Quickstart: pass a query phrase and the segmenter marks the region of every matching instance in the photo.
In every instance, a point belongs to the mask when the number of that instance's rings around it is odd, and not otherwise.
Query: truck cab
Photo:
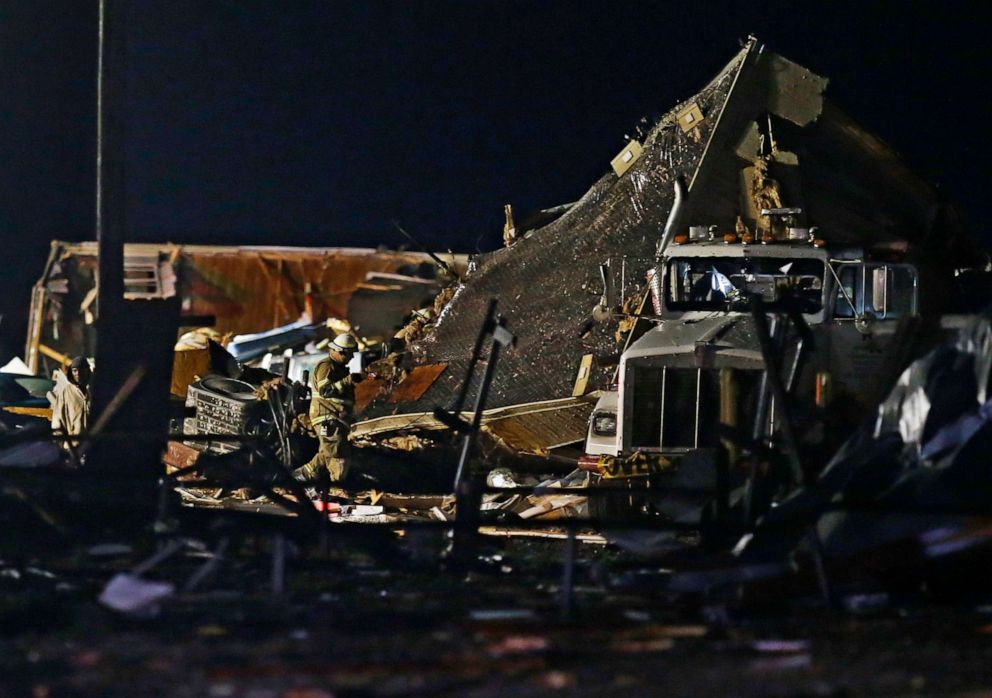
[[[654,272],[652,287],[656,324],[622,354],[615,389],[604,392],[592,413],[582,467],[609,478],[648,475],[693,451],[721,446],[721,424],[751,435],[758,410],[764,365],[755,322],[749,310],[748,299],[757,293],[769,314],[786,312],[786,302],[800,312],[812,336],[812,349],[802,367],[795,365],[794,412],[821,417],[832,409],[838,417],[830,423],[848,428],[862,419],[891,376],[896,333],[901,319],[917,315],[919,286],[917,268],[889,255],[882,261],[859,249],[838,249],[807,234],[797,239],[754,244],[729,235],[722,240],[677,236]],[[810,430],[809,445],[822,451],[831,437],[822,427]],[[776,418],[774,400],[761,431],[774,434]]]

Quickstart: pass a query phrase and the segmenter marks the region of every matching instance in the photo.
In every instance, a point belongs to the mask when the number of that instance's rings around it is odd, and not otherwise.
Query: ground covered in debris
[[[975,604],[949,606],[883,597],[864,598],[854,612],[827,612],[811,598],[783,601],[776,608],[746,608],[736,599],[696,599],[677,603],[643,586],[635,593],[616,586],[628,561],[603,545],[579,545],[572,611],[561,603],[563,541],[490,538],[474,569],[438,571],[436,554],[443,544],[440,530],[405,537],[384,531],[357,545],[333,548],[325,557],[288,560],[286,593],[271,594],[269,555],[246,546],[193,591],[165,600],[155,616],[143,619],[122,617],[98,605],[96,598],[112,574],[130,569],[149,552],[104,546],[57,559],[9,559],[0,564],[0,695],[343,696],[466,695],[632,695],[664,691],[667,695],[876,695],[939,694],[978,695],[992,683],[992,607]],[[207,556],[194,547],[148,575],[183,586]]]

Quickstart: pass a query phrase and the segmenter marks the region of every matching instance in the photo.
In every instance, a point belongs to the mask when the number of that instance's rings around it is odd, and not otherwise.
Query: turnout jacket
[[[339,421],[348,426],[351,422],[354,406],[355,392],[354,387],[355,381],[346,363],[335,362],[329,357],[322,360],[314,369],[311,379],[311,401],[309,413],[311,423],[315,428],[328,421]]]

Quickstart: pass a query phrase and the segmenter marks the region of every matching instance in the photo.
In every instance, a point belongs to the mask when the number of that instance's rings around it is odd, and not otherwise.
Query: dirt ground
[[[167,598],[154,618],[138,619],[122,616],[96,603],[101,588],[114,573],[132,568],[149,550],[74,551],[47,558],[25,552],[0,562],[0,696],[214,696],[277,697],[359,696],[648,695],[691,696],[929,695],[992,696],[992,607],[979,604],[937,605],[922,598],[875,599],[859,612],[826,611],[814,596],[796,596],[754,609],[733,598],[677,600],[652,590],[652,581],[665,575],[600,545],[580,544],[571,611],[561,600],[563,541],[489,539],[470,570],[439,569],[436,557],[444,542],[439,531],[396,539],[394,534],[336,547],[324,557],[288,560],[286,594],[270,593],[271,560],[263,542],[248,541],[194,591]],[[146,574],[148,578],[182,585],[205,560],[204,552],[193,548]]]

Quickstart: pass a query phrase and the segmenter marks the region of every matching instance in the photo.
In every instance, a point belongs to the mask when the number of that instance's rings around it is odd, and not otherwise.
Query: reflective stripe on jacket
[[[311,380],[311,401],[309,413],[311,424],[317,426],[329,420],[338,420],[350,425],[354,404],[354,381],[346,364],[336,362],[326,357],[315,367]]]

